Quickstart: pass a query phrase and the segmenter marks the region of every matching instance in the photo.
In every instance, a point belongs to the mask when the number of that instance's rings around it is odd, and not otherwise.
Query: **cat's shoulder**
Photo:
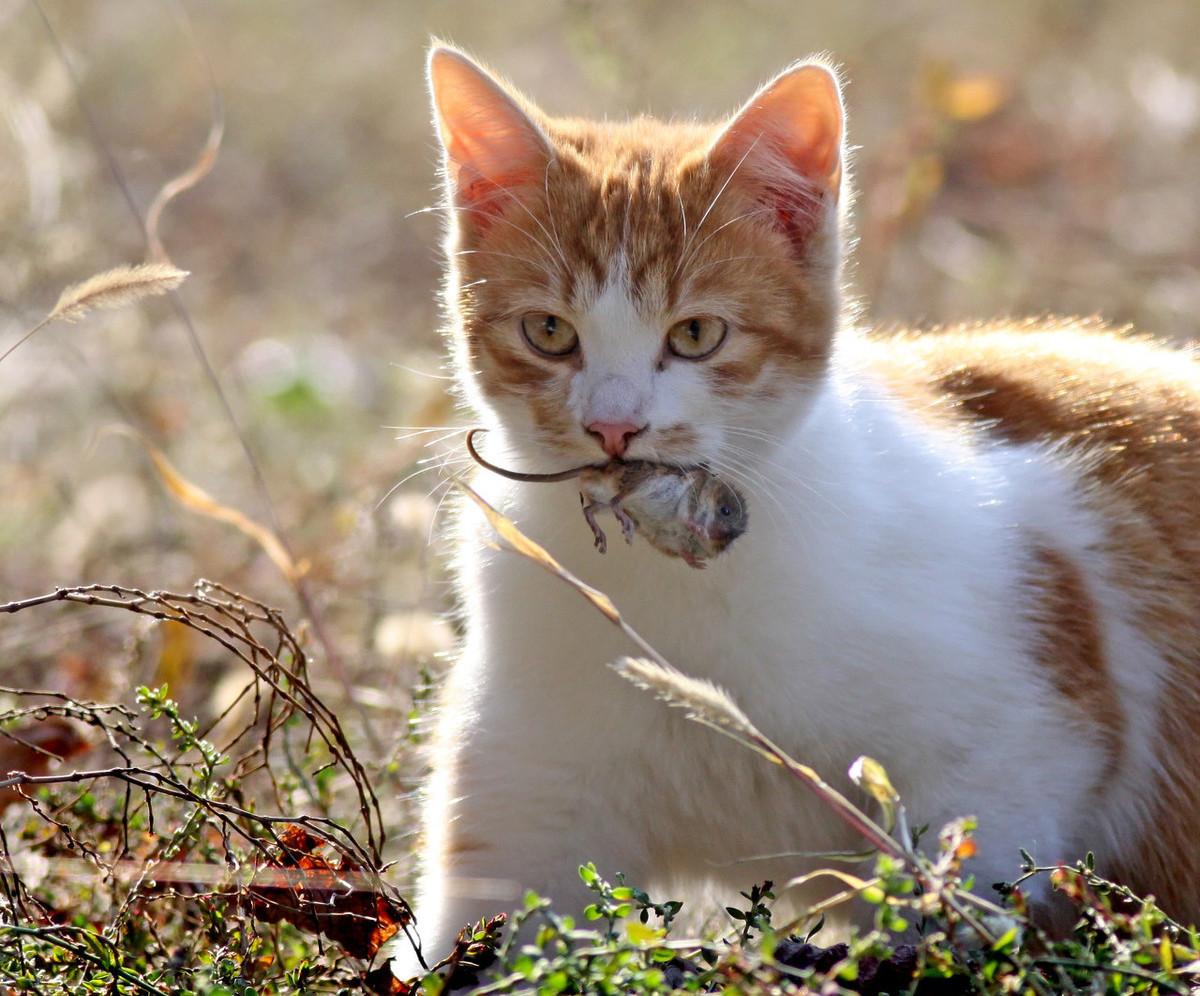
[[[864,335],[858,342],[866,368],[917,416],[950,425],[970,423],[1007,442],[1059,441],[1067,443],[1097,443],[1120,449],[1161,447],[1191,450],[1200,462],[1200,366],[1195,348],[1171,345],[1127,330],[1114,330],[1092,319],[1041,319],[937,328],[925,331],[899,330]]]

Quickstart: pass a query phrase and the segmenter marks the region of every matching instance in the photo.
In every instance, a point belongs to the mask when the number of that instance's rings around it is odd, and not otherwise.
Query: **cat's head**
[[[783,433],[802,412],[826,366],[840,314],[841,215],[846,200],[843,113],[837,76],[823,63],[794,64],[757,92],[732,119],[713,125],[668,123],[642,118],[618,124],[551,118],[455,49],[438,46],[429,55],[429,77],[436,127],[443,147],[449,221],[449,303],[460,373],[470,402],[495,414],[514,448],[544,468],[609,455],[730,468]]]

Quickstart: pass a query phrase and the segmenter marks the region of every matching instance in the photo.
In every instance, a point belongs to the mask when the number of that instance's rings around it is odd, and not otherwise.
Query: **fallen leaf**
[[[405,907],[378,889],[363,885],[371,880],[360,866],[343,854],[334,865],[319,852],[324,842],[299,825],[291,824],[280,834],[280,850],[273,860],[258,865],[266,874],[247,888],[243,897],[243,906],[254,919],[269,923],[286,921],[301,930],[325,935],[354,957],[367,961],[373,959],[383,944],[412,919]]]
[[[44,775],[49,771],[52,763],[80,755],[91,749],[92,745],[76,724],[61,716],[50,716],[4,731],[0,739],[0,779],[6,779],[13,771],[35,776]],[[10,805],[23,799],[16,787],[0,789],[0,813]]]

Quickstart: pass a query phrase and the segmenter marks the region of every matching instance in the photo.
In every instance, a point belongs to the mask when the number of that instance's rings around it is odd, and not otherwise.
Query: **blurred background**
[[[396,427],[445,425],[453,420],[437,328],[438,218],[420,211],[435,202],[435,155],[422,79],[423,52],[431,33],[458,42],[516,82],[553,114],[717,117],[734,109],[767,77],[799,55],[826,50],[844,65],[858,192],[856,286],[871,322],[914,324],[1054,312],[1096,315],[1180,341],[1196,335],[1200,296],[1200,4],[1190,0],[1142,5],[1094,0],[896,0],[657,2],[579,0],[486,2],[269,0],[42,2],[114,163],[96,146],[72,80],[37,7],[23,0],[0,0],[0,350],[48,311],[64,285],[144,254],[143,240],[111,172],[115,163],[143,213],[161,185],[193,163],[211,126],[207,58],[225,106],[227,129],[214,172],[168,207],[159,231],[174,263],[192,273],[180,295],[260,465],[285,537],[309,564],[308,585],[354,694],[325,669],[314,677],[360,739],[364,717],[377,734],[363,749],[400,789],[415,778],[410,691],[454,642],[442,548],[429,538],[439,495],[432,475],[418,476],[385,498],[428,451]],[[166,495],[138,444],[103,431],[114,423],[132,424],[163,449],[192,482],[259,521],[272,520],[239,441],[174,310],[162,299],[44,330],[0,367],[0,602],[87,580],[185,590],[199,577],[214,578],[302,616],[294,591],[255,544],[227,526],[190,514]],[[222,705],[234,663],[186,635],[87,611],[48,609],[0,618],[0,683],[46,686],[97,699],[124,696],[135,684],[169,682],[187,711],[205,715]]]

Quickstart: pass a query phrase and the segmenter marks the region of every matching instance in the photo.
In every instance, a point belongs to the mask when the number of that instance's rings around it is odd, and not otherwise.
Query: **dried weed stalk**
[[[163,295],[177,288],[187,276],[187,272],[166,263],[144,263],[136,265],[123,265],[95,275],[64,289],[53,309],[39,322],[0,355],[0,363],[41,329],[56,321],[76,322],[95,309],[117,309],[151,296]]]
[[[26,613],[59,602],[119,611],[183,626],[212,641],[247,668],[246,684],[220,715],[203,726],[183,716],[165,688],[138,690],[138,706],[84,702],[55,691],[0,688],[0,757],[17,770],[0,771],[0,797],[30,814],[12,841],[0,829],[0,984],[19,987],[22,964],[41,979],[51,971],[44,953],[48,946],[69,962],[103,968],[140,992],[166,993],[189,983],[187,958],[131,966],[130,931],[149,931],[140,948],[153,951],[152,934],[172,921],[164,904],[185,904],[184,917],[235,938],[264,937],[277,947],[282,924],[328,938],[361,963],[369,963],[382,943],[412,922],[406,902],[381,876],[384,829],[376,795],[337,718],[309,684],[309,655],[278,611],[214,582],[201,581],[192,592],[147,591],[115,585],[80,585],[0,605],[0,613]],[[71,888],[90,878],[89,887],[109,894],[107,921],[82,927],[74,914]],[[351,811],[339,820],[333,795],[321,788],[336,780]],[[87,753],[89,766],[51,770],[51,761]],[[346,967],[333,958],[331,971],[359,979],[364,965]]]

